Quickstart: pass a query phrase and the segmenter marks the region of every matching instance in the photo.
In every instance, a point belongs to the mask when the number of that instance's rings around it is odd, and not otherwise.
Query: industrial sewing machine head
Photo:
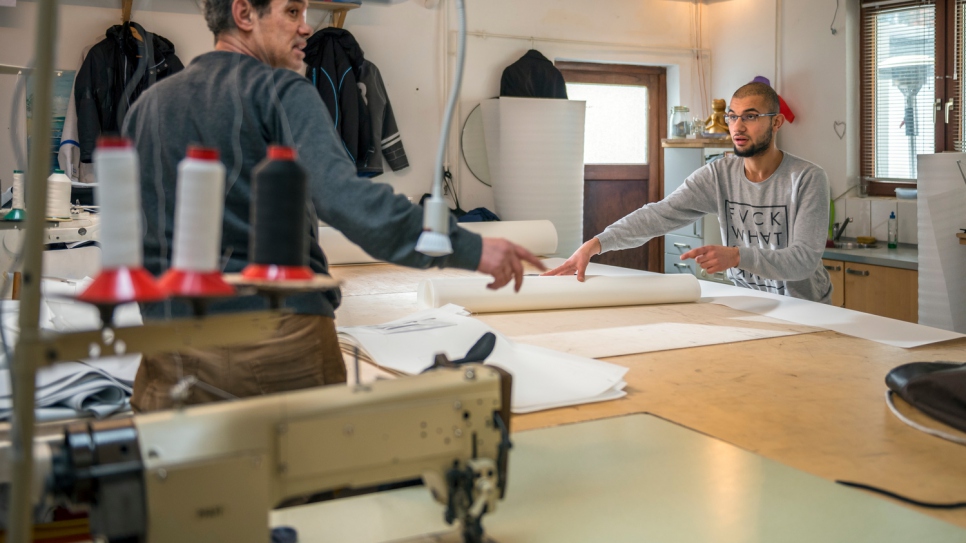
[[[158,543],[216,542],[263,543],[269,542],[268,512],[284,500],[328,490],[362,488],[421,477],[436,500],[445,505],[445,520],[460,523],[465,542],[483,542],[482,515],[493,511],[507,488],[511,376],[496,367],[478,364],[446,365],[418,376],[376,382],[363,387],[336,386],[135,416],[130,419],[76,424],[68,428],[63,438],[37,448],[38,468],[47,472],[47,495],[89,509],[93,534],[115,541]]]

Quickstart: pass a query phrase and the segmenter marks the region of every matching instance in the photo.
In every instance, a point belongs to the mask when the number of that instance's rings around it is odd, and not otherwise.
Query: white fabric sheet
[[[584,158],[584,128],[586,103],[582,101],[508,97],[484,100],[481,104],[489,169],[497,215],[506,220],[524,220],[545,219],[553,222],[560,238],[556,254],[569,256],[581,245],[583,230]]]
[[[135,376],[141,360],[140,355],[130,355],[58,363],[38,370],[36,380],[37,421],[44,421],[90,415],[100,418],[130,408],[129,401]],[[68,298],[81,292],[93,281],[89,278],[79,281],[43,279],[40,327],[47,330],[64,331],[94,330],[100,328],[98,312],[91,306]],[[15,345],[19,332],[19,301],[2,301],[4,331],[9,347]],[[9,371],[0,369],[0,421],[11,417],[12,393]],[[115,314],[115,322],[120,326],[132,326],[142,323],[138,304],[127,304],[119,307]],[[3,367],[7,366],[5,356],[0,352]]]
[[[759,328],[666,322],[653,324],[519,336],[511,336],[512,340],[525,344],[540,346],[579,356],[591,358],[601,358],[745,341],[794,335],[802,332],[763,329]]]
[[[701,303],[716,303],[735,309],[808,326],[834,331],[847,335],[903,348],[910,348],[965,337],[966,335],[912,323],[905,322],[810,301],[706,281],[700,281]],[[647,275],[651,273],[591,263],[588,267],[587,273],[615,276],[636,275]],[[543,260],[548,268],[559,266],[565,260],[558,258]]]
[[[498,366],[512,374],[514,379],[511,406],[514,413],[522,413],[623,397],[625,367],[554,351],[541,347],[517,344],[475,319],[466,316],[462,308],[450,305],[442,308],[423,311],[381,325],[339,328],[340,335],[351,338],[378,366],[406,374],[416,374],[432,365],[436,353],[445,353],[449,359],[461,359],[484,333],[493,332],[497,338],[496,346],[485,363]]]
[[[532,276],[526,277],[520,292],[514,292],[512,283],[498,290],[485,288],[492,280],[486,277],[446,278],[424,280],[420,284],[417,295],[420,304],[426,307],[441,307],[447,304],[459,305],[474,313],[541,310],[694,302],[701,296],[701,290],[696,277],[689,275],[673,275],[652,274],[632,276],[587,276],[585,282],[581,283],[573,276],[552,277]]]

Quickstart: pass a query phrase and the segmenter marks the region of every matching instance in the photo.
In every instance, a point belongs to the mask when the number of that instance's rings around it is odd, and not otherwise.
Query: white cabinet
[[[709,214],[690,225],[675,230],[665,236],[665,273],[690,273],[701,279],[716,281],[731,284],[723,272],[709,275],[692,260],[681,261],[679,256],[693,248],[709,245],[721,245],[722,241],[719,222],[716,215]],[[702,140],[664,140],[662,144],[664,155],[664,198],[669,195],[684,183],[685,179],[712,159],[733,149],[729,147],[722,147],[722,142]]]

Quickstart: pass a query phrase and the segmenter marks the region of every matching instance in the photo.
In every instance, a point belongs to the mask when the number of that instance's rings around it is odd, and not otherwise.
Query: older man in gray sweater
[[[662,201],[646,205],[624,217],[584,244],[563,265],[547,273],[551,275],[576,274],[582,282],[591,256],[607,251],[637,247],[653,238],[694,222],[708,213],[717,213],[725,246],[704,246],[681,255],[681,260],[692,259],[709,273],[726,271],[737,286],[826,303],[830,301],[832,288],[830,278],[821,261],[828,229],[829,187],[823,168],[778,149],[773,137],[786,120],[779,112],[779,98],[772,88],[762,83],[750,83],[737,90],[733,96],[726,117],[734,144],[735,155],[718,160],[694,172],[681,187]]]
[[[335,227],[376,258],[412,267],[455,267],[493,275],[492,289],[513,281],[518,290],[523,279],[523,260],[542,268],[540,261],[526,250],[504,239],[484,238],[457,227],[455,220],[450,221],[451,256],[433,258],[414,251],[422,226],[422,210],[388,186],[357,177],[316,88],[300,74],[306,41],[313,29],[305,21],[307,0],[206,0],[205,18],[215,37],[215,51],[198,56],[185,70],[151,87],[135,103],[124,122],[124,133],[135,141],[140,157],[142,206],[146,220],[144,243],[145,266],[156,274],[165,271],[171,256],[177,167],[190,143],[219,149],[228,171],[221,245],[226,271],[239,272],[248,261],[253,168],[265,157],[268,144],[296,146],[300,162],[308,172],[313,242],[317,217]],[[334,326],[334,312],[342,298],[337,290],[289,297],[285,303],[289,309],[274,337],[260,343],[215,349],[184,349],[180,353],[145,356],[135,381],[132,406],[146,412],[172,406],[171,388],[184,378],[195,377],[203,386],[192,390],[187,402],[200,403],[231,397],[242,397],[345,382],[346,373]],[[212,313],[264,308],[265,300],[247,297],[210,305]],[[150,305],[144,308],[145,316],[186,315],[189,309],[184,305]],[[327,260],[315,241],[308,248],[310,265],[316,273],[328,273]]]

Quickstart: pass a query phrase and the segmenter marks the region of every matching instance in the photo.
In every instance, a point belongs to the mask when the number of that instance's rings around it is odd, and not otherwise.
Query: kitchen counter
[[[823,259],[836,260],[864,264],[875,265],[912,270],[918,270],[918,250],[917,245],[900,243],[897,249],[888,249],[885,243],[881,243],[877,248],[845,249],[826,248],[823,255]],[[855,241],[844,239],[842,241]]]

